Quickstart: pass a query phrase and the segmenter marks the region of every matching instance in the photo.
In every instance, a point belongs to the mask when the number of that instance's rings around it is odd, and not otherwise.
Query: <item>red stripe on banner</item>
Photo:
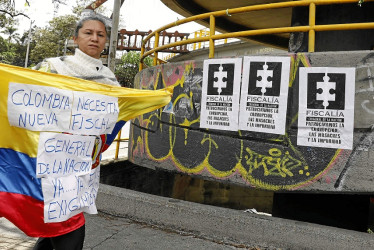
[[[27,235],[31,237],[53,237],[65,234],[79,228],[84,225],[85,221],[83,213],[74,216],[67,221],[54,223],[44,223],[44,210],[43,212],[44,202],[38,200],[26,195],[4,192],[0,192],[0,217],[4,217],[10,221]]]

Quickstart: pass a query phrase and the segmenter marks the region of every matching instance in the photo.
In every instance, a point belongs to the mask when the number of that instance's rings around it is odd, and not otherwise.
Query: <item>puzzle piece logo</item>
[[[331,93],[331,89],[332,90],[334,91],[336,88],[336,82],[329,82],[330,79],[326,74],[323,78],[323,82],[317,82],[317,91],[316,98],[317,102],[319,100],[323,101],[323,104],[325,110],[329,105],[329,101],[335,101],[335,93]]]
[[[223,71],[223,67],[221,65],[218,72],[214,72],[214,80],[213,87],[218,89],[217,90],[218,94],[220,95],[222,91],[222,88],[226,88],[227,84],[227,71]]]
[[[254,61],[250,63],[250,70],[248,86],[248,95],[276,96],[280,96],[280,90],[282,67],[282,62],[254,62]]]
[[[256,83],[256,87],[260,87],[262,95],[264,95],[266,91],[266,88],[272,88],[272,82],[273,72],[272,70],[268,70],[268,65],[264,64],[266,65],[263,65],[263,70],[259,70],[257,71],[258,77],[262,80],[257,80]]]
[[[342,73],[308,73],[307,82],[308,80],[307,95],[307,109],[327,109],[344,110],[345,104],[345,83],[346,75]]]
[[[207,94],[210,95],[233,95],[233,91],[234,75],[235,64],[229,63],[227,64],[210,64],[208,68],[208,83]]]

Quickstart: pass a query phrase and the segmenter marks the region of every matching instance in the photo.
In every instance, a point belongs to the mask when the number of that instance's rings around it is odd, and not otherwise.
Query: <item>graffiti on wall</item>
[[[173,97],[173,113],[167,113],[160,110],[140,116],[132,121],[129,160],[143,164],[145,158],[155,166],[176,170],[189,174],[203,174],[218,179],[228,179],[232,181],[243,182],[250,186],[270,190],[293,190],[310,184],[320,179],[334,166],[337,159],[342,155],[347,158],[343,151],[339,149],[296,146],[297,132],[297,120],[298,86],[298,71],[300,67],[310,67],[307,56],[300,54],[291,57],[291,65],[286,133],[282,135],[269,134],[246,131],[223,131],[204,129],[200,128],[201,87],[203,75],[203,67],[202,62],[188,61],[176,64],[167,64],[145,70],[137,76],[135,83],[141,88],[150,88],[157,89],[176,84]],[[328,176],[329,183],[335,181],[336,176],[332,177]]]

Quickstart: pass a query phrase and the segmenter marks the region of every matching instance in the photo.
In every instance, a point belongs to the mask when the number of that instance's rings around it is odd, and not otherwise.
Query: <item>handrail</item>
[[[159,51],[172,47],[199,42],[204,42],[209,41],[209,58],[214,58],[214,44],[215,40],[230,38],[246,37],[250,36],[298,32],[309,32],[308,48],[308,52],[314,52],[315,48],[315,31],[322,31],[343,30],[362,29],[374,29],[374,22],[361,23],[339,24],[315,25],[316,9],[316,5],[323,5],[357,3],[359,0],[301,0],[299,1],[289,1],[283,2],[262,4],[217,11],[205,13],[178,20],[172,23],[170,23],[152,32],[143,40],[141,54],[140,65],[139,69],[143,70],[143,62],[144,58],[154,53],[154,61],[157,62],[157,56]],[[304,6],[309,6],[309,25],[305,26],[283,27],[252,30],[241,31],[222,34],[215,34],[215,18],[221,16],[232,15],[247,12],[271,9],[287,8],[292,7],[301,7]],[[164,45],[160,46],[155,42],[154,48],[148,51],[147,52],[144,46],[152,37],[156,37],[163,31],[176,26],[190,22],[201,20],[208,19],[210,20],[210,29],[209,36],[205,37],[193,38]],[[366,0],[366,2],[370,2],[374,0]]]

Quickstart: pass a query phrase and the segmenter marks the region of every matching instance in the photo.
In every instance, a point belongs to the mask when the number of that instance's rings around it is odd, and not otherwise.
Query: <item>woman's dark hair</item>
[[[107,24],[107,21],[103,18],[97,15],[91,15],[83,18],[78,21],[75,28],[74,35],[76,37],[78,37],[78,33],[81,28],[82,28],[84,23],[87,21],[92,21],[90,20],[98,21],[104,24],[106,32],[107,37],[109,37],[109,32],[110,28]]]

